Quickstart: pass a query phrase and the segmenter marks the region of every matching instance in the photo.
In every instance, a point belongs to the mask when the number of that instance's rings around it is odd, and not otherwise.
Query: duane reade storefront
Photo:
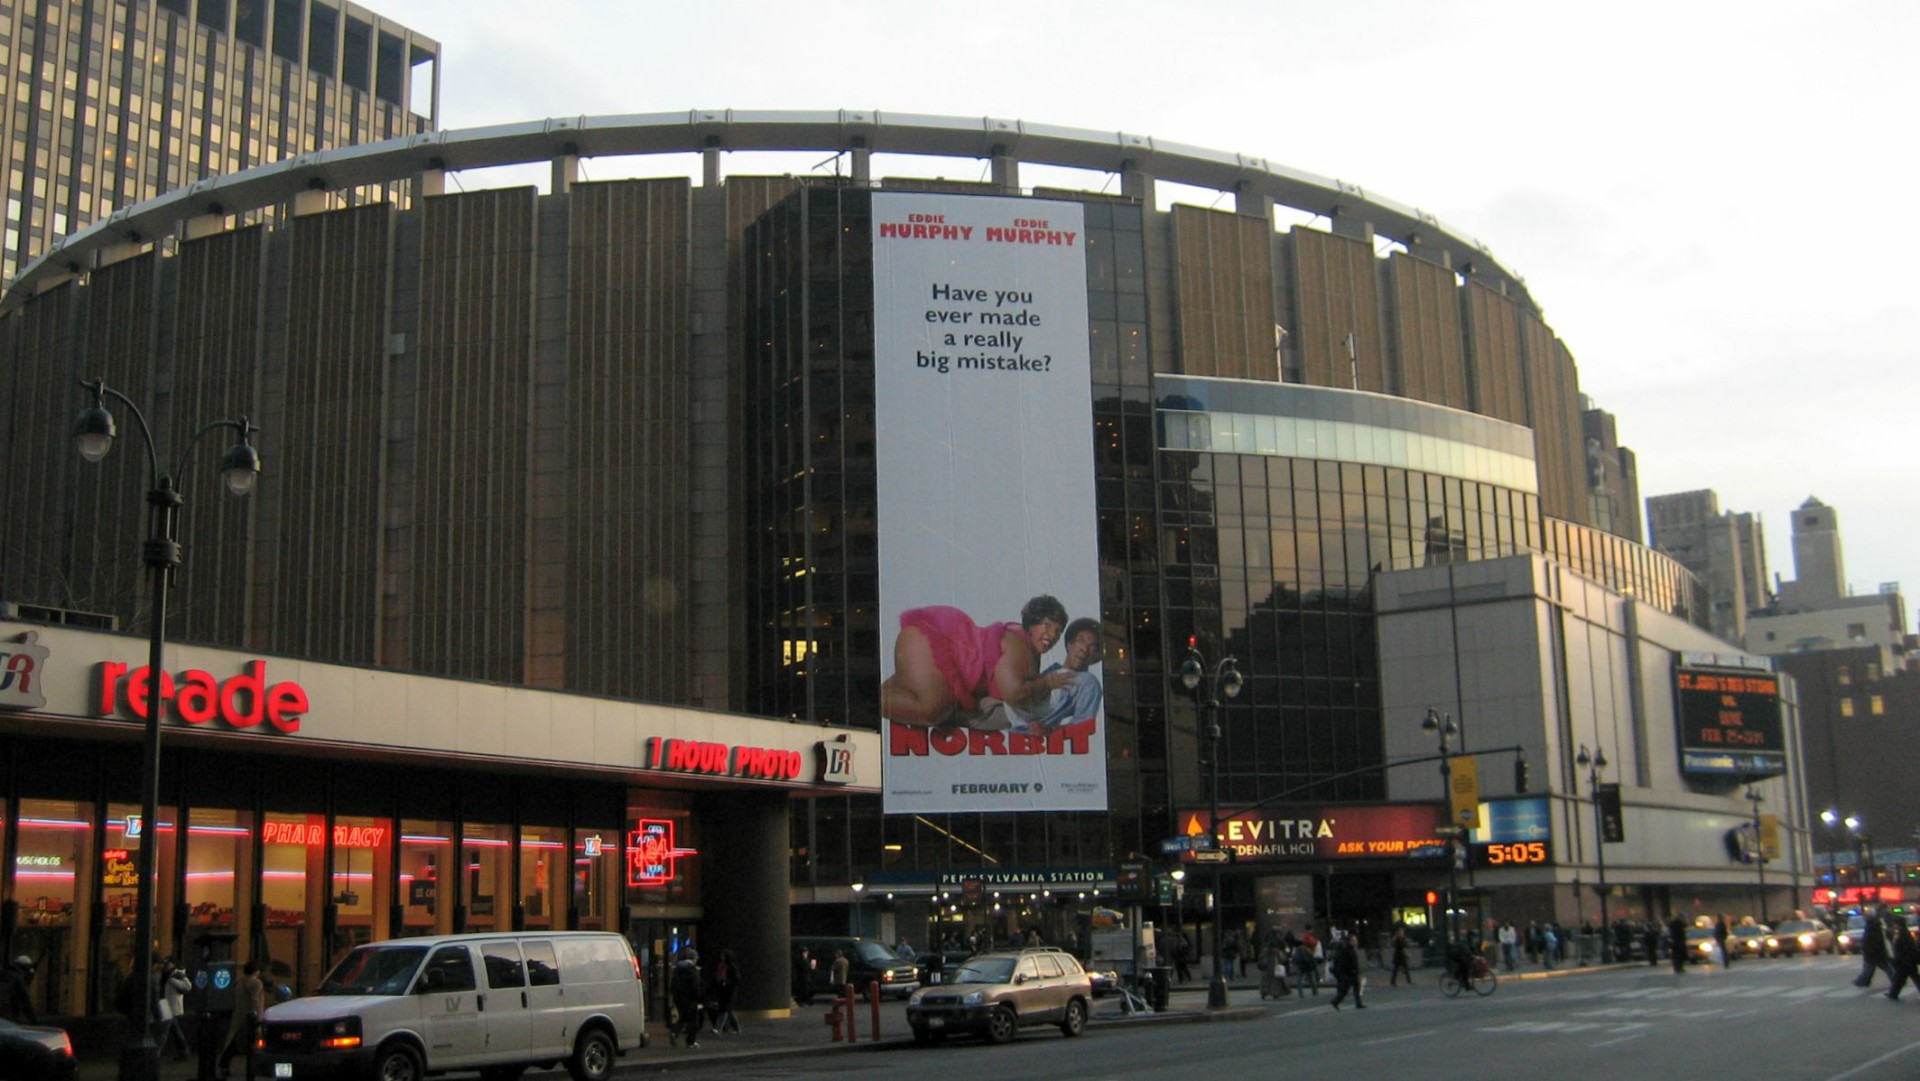
[[[168,646],[163,684],[161,796],[155,823],[141,822],[139,789],[149,688],[145,638],[0,620],[1,954],[34,959],[33,1003],[44,1016],[105,1014],[134,957],[139,847],[157,844],[156,949],[189,960],[208,947],[237,960],[255,960],[297,992],[312,988],[332,961],[357,943],[406,936],[517,929],[605,929],[625,932],[648,967],[651,994],[660,994],[671,953],[683,943],[732,948],[752,971],[779,973],[788,961],[788,800],[804,795],[877,792],[878,734],[188,646]],[[786,981],[768,978],[743,991],[745,1009],[786,1009]]]

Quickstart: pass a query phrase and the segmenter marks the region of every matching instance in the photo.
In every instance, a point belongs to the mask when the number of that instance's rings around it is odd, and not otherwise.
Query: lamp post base
[[[159,1047],[149,1036],[138,1037],[123,1048],[118,1067],[117,1081],[159,1081]]]
[[[1207,1009],[1224,1009],[1228,1007],[1228,986],[1224,975],[1217,971],[1208,986]]]

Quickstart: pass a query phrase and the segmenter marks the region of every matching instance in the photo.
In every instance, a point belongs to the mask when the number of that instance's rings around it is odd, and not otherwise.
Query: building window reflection
[[[480,932],[506,929],[507,923],[502,919],[501,906],[513,895],[511,885],[510,841],[507,827],[498,824],[466,823],[462,831],[461,862],[465,924],[455,930]]]
[[[79,999],[84,983],[72,977],[81,971],[84,943],[79,940],[87,925],[81,883],[93,856],[93,807],[76,802],[34,799],[20,800],[13,874],[14,896],[20,907],[13,940],[13,954],[31,957],[36,963],[31,993],[36,1010],[43,1013],[81,1013],[89,1008]]]
[[[394,930],[395,937],[443,934],[452,932],[453,878],[458,873],[453,870],[452,822],[403,818],[400,825],[400,902],[403,913],[402,926]]]

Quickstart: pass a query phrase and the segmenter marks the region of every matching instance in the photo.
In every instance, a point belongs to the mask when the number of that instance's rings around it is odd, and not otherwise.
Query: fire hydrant
[[[838,1043],[842,1038],[841,1009],[841,1000],[836,996],[832,1001],[832,1005],[823,1018],[824,1022],[831,1027],[830,1042]]]

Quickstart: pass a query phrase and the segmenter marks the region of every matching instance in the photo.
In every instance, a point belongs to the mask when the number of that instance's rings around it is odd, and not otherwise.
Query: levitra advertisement
[[[873,196],[875,337],[884,799],[886,813],[1106,809],[1104,727],[1094,499],[1084,233],[1079,204],[1022,199],[881,192]]]

